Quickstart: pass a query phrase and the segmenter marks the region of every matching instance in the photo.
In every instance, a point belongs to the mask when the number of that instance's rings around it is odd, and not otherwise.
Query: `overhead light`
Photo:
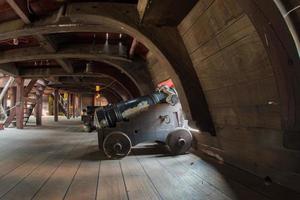
[[[119,36],[120,40],[122,38],[122,34],[120,32]]]
[[[96,89],[95,87],[96,92],[99,92],[101,88],[100,85],[96,85]]]
[[[108,40],[109,36],[108,32],[107,34],[106,32],[106,40]]]

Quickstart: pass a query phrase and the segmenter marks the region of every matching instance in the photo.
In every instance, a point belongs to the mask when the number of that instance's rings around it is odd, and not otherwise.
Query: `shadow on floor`
[[[225,162],[221,162],[201,152],[191,151],[200,158],[193,162],[193,165],[191,168],[199,169],[204,167],[202,166],[207,166],[224,179],[224,181],[228,187],[232,190],[234,195],[236,199],[250,200],[254,199],[258,199],[291,200],[300,199],[300,193],[292,190],[276,183],[272,182],[271,178],[267,176],[264,178],[259,177],[244,170],[236,167]],[[244,190],[240,190],[241,186],[250,191],[255,191],[257,195],[250,194]]]
[[[146,144],[144,145],[140,145],[132,148],[131,152],[130,152],[129,156],[136,156],[151,155],[155,157],[168,157],[172,156],[169,152],[167,147],[165,145],[157,144]],[[95,146],[94,150],[91,151],[75,159],[80,159],[90,161],[109,160],[111,159],[107,158],[103,151],[98,149],[98,146]]]
[[[94,150],[96,151],[89,152],[81,157],[77,159],[80,159],[90,161],[96,161],[105,160],[109,160],[111,159],[107,158],[103,151],[99,150]]]

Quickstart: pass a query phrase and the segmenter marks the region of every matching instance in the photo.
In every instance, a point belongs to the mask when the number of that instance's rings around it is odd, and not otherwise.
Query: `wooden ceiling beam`
[[[64,76],[65,77],[79,77],[77,78],[84,77],[91,77],[108,78],[112,76],[100,73],[95,73],[95,72],[91,74],[87,73],[66,73],[63,69],[59,68],[24,68],[19,70],[19,75],[24,78],[47,78],[52,77],[52,79],[58,77]]]
[[[13,76],[15,77],[19,75],[19,72],[15,64],[13,63],[4,63],[6,64],[1,64],[0,67],[0,73],[2,73],[6,75]]]
[[[74,71],[74,70],[71,63],[67,60],[61,59],[59,59],[59,58],[54,60],[68,73],[73,73]]]
[[[59,68],[45,68],[47,69],[41,68],[24,68],[20,70],[20,77],[28,79],[41,78],[47,78],[51,77],[51,81],[55,83],[65,82],[61,80],[68,80],[70,84],[71,83],[78,86],[78,85],[82,83],[87,82],[86,80],[82,80],[82,82],[71,82],[68,78],[76,77],[78,80],[84,78],[82,79],[90,78],[88,79],[93,79],[94,84],[98,83],[97,82],[96,79],[102,80],[106,79],[107,80],[115,81],[120,85],[125,88],[123,84],[113,76],[101,73],[94,72],[92,73],[66,73],[63,69]],[[63,77],[65,78],[60,78]]]
[[[49,87],[56,88],[58,88],[70,91],[78,91],[84,93],[91,92],[95,94],[95,88],[92,86],[83,84],[79,86],[77,82],[77,86],[76,84],[69,83],[71,84],[63,83],[55,83],[53,84],[49,84]],[[132,96],[128,90],[121,84],[117,82],[116,83],[112,85],[105,84],[101,85],[103,86],[103,91],[108,90],[113,91],[118,94],[118,96],[122,97],[124,99],[128,99],[132,98]]]
[[[21,19],[25,24],[31,24],[29,9],[26,0],[6,0],[7,2],[12,8],[15,12]],[[57,48],[55,44],[49,39],[45,36],[41,34],[36,34],[32,36],[39,41],[40,45],[47,51],[51,53],[52,53],[56,52]],[[71,73],[74,71],[72,65],[70,65],[70,63],[62,59],[56,59],[56,62],[61,65],[61,66],[66,72]],[[79,79],[78,78],[74,78],[75,81],[79,81]]]
[[[29,9],[27,8],[27,4],[26,0],[6,0],[6,1],[14,11],[20,18],[24,24],[29,24],[31,23]],[[1,65],[0,68],[0,72],[11,76],[18,76],[19,72],[14,63],[6,63],[8,64]],[[4,23],[6,24],[8,28],[12,28],[13,30],[14,26],[15,26],[19,27],[23,25],[22,23],[18,23],[18,21],[14,20],[15,23]]]
[[[137,10],[139,15],[140,21],[140,23],[147,25],[152,24],[150,25],[163,26],[177,26],[189,12],[194,6],[197,2],[199,0],[177,0],[175,4],[173,0],[162,0],[164,1],[158,0],[139,0],[137,6]]]
[[[50,40],[50,38],[42,34],[35,34],[37,35],[33,35],[36,40],[37,38],[37,40],[44,49],[51,53],[53,53],[57,51],[57,46],[54,42]]]
[[[6,0],[7,2],[21,19],[25,24],[31,24],[29,9],[27,6],[27,4],[26,0]],[[38,34],[40,33],[33,35],[33,37],[39,41],[40,45],[48,52],[53,53],[57,51],[57,46],[48,38],[42,34]],[[66,72],[71,73],[74,71],[72,66],[71,63],[70,63],[63,59],[55,59],[55,60]],[[78,78],[74,78],[74,80],[79,82],[80,81]]]
[[[45,59],[52,60],[59,59],[78,58],[106,62],[117,61],[121,61],[127,63],[131,63],[131,60],[117,55],[111,55],[106,53],[92,52],[91,49],[91,45],[73,45],[63,48],[56,52],[47,52],[44,48],[40,47],[32,47],[19,49],[15,49],[6,51],[0,53],[0,64],[13,62],[17,62],[35,60],[41,60]],[[117,45],[110,47],[118,48]]]
[[[14,11],[21,19],[25,24],[30,24],[31,22],[31,17],[29,11],[30,8],[27,7],[27,1],[25,0],[6,0],[6,1],[11,7]]]
[[[70,62],[65,59],[68,58],[79,58],[92,60],[104,62],[108,64],[112,64],[115,67],[119,66],[122,62],[114,62],[114,60],[104,60],[98,55],[84,54],[76,53],[75,51],[72,53],[64,53],[60,52],[52,53],[42,52],[45,54],[38,54],[43,49],[34,49],[23,51],[9,52],[11,53],[5,54],[13,57],[9,57],[3,56],[2,58],[0,54],[0,64],[3,64],[15,62],[35,60],[54,59],[64,70],[64,72],[59,72],[58,75],[67,75],[74,76],[75,81],[80,82],[80,79],[74,74],[74,70]],[[40,69],[36,68],[35,70],[31,69],[26,71],[25,66],[24,68],[20,67],[19,70],[23,76],[38,77],[46,77],[55,75],[52,68],[46,68]],[[11,67],[4,67],[7,65],[3,65],[2,69],[5,74],[9,74],[6,70],[11,70],[10,74],[11,73],[19,74],[19,72],[11,71],[15,69]],[[124,68],[118,68],[119,70],[124,71]],[[128,76],[130,74],[125,72]],[[92,76],[89,73],[88,76]],[[124,63],[128,64],[127,62]],[[66,72],[66,74],[63,73]]]
[[[21,20],[11,20],[13,21],[9,21],[1,23],[0,24],[0,40],[4,40],[12,38],[16,38],[20,37],[29,36],[37,34],[43,34],[43,35],[59,33],[67,33],[78,32],[82,33],[101,32],[126,33],[120,29],[111,27],[106,25],[96,26],[92,24],[75,23],[75,22],[55,24],[51,24],[51,22],[48,23],[50,24],[44,23],[32,23],[31,25],[27,25]]]
[[[72,62],[68,62],[70,61],[63,59],[59,59],[59,58],[54,60],[68,73],[74,73],[74,69],[71,63]],[[73,78],[76,82],[80,82],[80,79],[77,77],[73,77]]]
[[[113,77],[106,76],[106,77],[101,76],[99,77],[90,77],[84,76],[86,77],[81,77],[81,83],[74,83],[74,82],[70,76],[61,76],[63,77],[59,77],[58,82],[64,83],[75,84],[83,84],[96,85],[100,83],[109,84],[113,82],[117,82],[117,80]]]
[[[40,34],[38,34],[34,35],[37,40],[38,40],[41,45],[47,52],[51,53],[55,53],[57,50],[58,49],[56,44],[48,37],[44,35]],[[58,58],[54,60],[68,73],[73,73],[74,71],[72,64],[67,60],[62,59]],[[73,77],[73,78],[76,82],[80,82],[80,81],[77,77]]]
[[[141,26],[138,22],[139,20],[136,5],[132,6],[125,4],[85,3],[70,3],[66,10],[66,15],[71,21],[61,24],[56,24],[50,21],[47,23],[35,23],[31,26],[19,27],[13,31],[10,27],[6,32],[5,28],[1,27],[0,40],[10,38],[28,35],[56,33],[79,32],[103,32],[103,27],[109,27],[118,31],[133,35],[142,43],[146,45],[162,62],[164,66],[174,81],[180,95],[180,99],[185,108],[188,119],[194,119],[202,132],[208,132],[215,133],[214,126],[205,97],[198,78],[189,55],[179,34],[176,25],[171,27],[159,27],[166,23],[159,23],[160,26]],[[175,4],[174,1],[166,1],[171,3],[175,6],[181,6],[180,2]],[[159,16],[167,17],[166,12],[161,12]],[[171,15],[176,15],[176,12],[170,12]],[[169,11],[173,9],[170,7]]]

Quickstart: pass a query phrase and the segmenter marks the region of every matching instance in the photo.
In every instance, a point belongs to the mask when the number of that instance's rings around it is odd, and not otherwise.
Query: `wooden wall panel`
[[[167,70],[163,70],[162,66],[161,65],[152,53],[149,52],[147,56],[148,68],[151,75],[153,84],[156,86],[157,84],[170,78],[170,75],[169,75]]]
[[[296,190],[300,191],[300,185],[295,183],[300,182],[300,173],[299,152],[287,150],[283,147],[280,112],[280,103],[277,85],[272,67],[263,45],[252,23],[235,0],[201,0],[177,27],[181,35],[192,60],[195,69],[204,91],[217,132],[216,138],[205,134],[196,134],[197,145],[194,147],[200,150],[212,152],[222,157],[225,161],[262,177],[269,176],[274,180]]]

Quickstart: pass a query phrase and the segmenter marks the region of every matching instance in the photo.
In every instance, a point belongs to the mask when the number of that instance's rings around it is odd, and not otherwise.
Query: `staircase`
[[[60,94],[58,96],[58,104],[61,109],[61,110],[66,117],[68,117],[68,111],[67,104],[67,100],[64,100],[63,96]],[[54,91],[52,94],[53,98],[55,97]]]
[[[28,123],[29,119],[32,114],[34,109],[36,106],[38,101],[43,98],[43,94],[46,87],[45,83],[37,81],[35,85],[33,86],[32,90],[28,93],[28,97],[25,97],[24,103],[25,101],[24,108],[24,125],[26,125]]]
[[[24,125],[27,125],[28,122],[31,115],[32,115],[33,111],[37,104],[37,103],[43,96],[44,91],[46,87],[46,84],[42,81],[34,79],[32,79],[29,83],[24,90],[24,122],[23,120]],[[15,107],[10,110],[10,114],[4,123],[5,127],[7,127],[12,123],[16,122],[16,109]]]
[[[63,96],[60,94],[59,93],[58,100],[59,106],[60,106],[62,111],[66,117],[68,117],[68,113],[67,102],[69,100],[64,100]]]

